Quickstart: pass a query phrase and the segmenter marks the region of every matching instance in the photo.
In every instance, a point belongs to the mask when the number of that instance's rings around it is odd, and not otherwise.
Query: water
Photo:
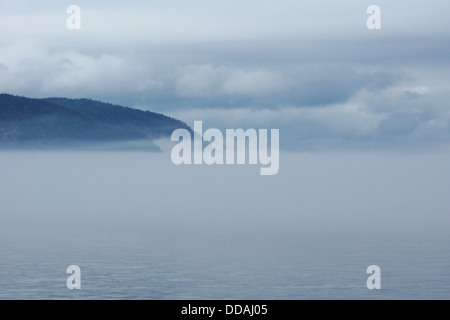
[[[0,299],[450,299],[450,238],[448,232],[450,176],[448,154],[377,154],[373,153],[341,154],[282,154],[279,175],[262,178],[256,166],[227,166],[217,167],[172,165],[167,154],[96,152],[49,152],[45,153],[1,152],[0,160]],[[66,268],[73,263],[81,268],[81,290],[68,290]],[[368,290],[366,268],[374,264],[381,267],[381,290]]]

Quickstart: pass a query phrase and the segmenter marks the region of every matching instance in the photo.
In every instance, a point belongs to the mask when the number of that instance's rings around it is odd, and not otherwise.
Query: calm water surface
[[[449,192],[448,155],[438,155],[434,157],[412,155],[401,156],[347,155],[286,155],[277,177],[261,177],[255,167],[173,167],[164,155],[100,153],[8,153],[1,153],[0,214],[0,299],[450,299],[450,238],[448,234],[449,204],[445,197]],[[366,268],[373,264],[380,265],[382,290],[366,289]],[[73,264],[81,266],[82,290],[68,290],[66,268]]]

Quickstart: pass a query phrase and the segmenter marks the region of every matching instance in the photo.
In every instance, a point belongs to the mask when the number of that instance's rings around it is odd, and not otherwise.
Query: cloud
[[[185,119],[189,125],[195,120],[202,120],[205,127],[219,128],[223,130],[229,128],[254,128],[258,129],[263,128],[280,129],[281,142],[295,143],[290,146],[296,148],[302,141],[310,139],[322,139],[356,137],[371,137],[376,134],[379,123],[384,119],[385,115],[375,114],[367,110],[364,105],[355,102],[339,104],[321,107],[310,108],[291,106],[276,110],[270,109],[252,109],[248,108],[227,110],[221,109],[201,109],[173,112],[172,115]]]
[[[234,39],[270,39],[288,37],[295,37],[305,39],[317,37],[333,37],[342,35],[354,37],[372,37],[366,28],[367,8],[373,2],[365,1],[336,1],[332,0],[314,1],[282,0],[278,1],[266,0],[253,1],[223,0],[210,1],[204,0],[174,0],[169,3],[154,1],[130,0],[124,3],[101,0],[96,1],[78,0],[77,3],[82,9],[83,28],[90,32],[85,36],[106,41],[129,40],[134,43],[142,41],[174,42],[193,41],[220,41]],[[37,2],[18,0],[12,2],[3,1],[0,5],[0,29],[12,32],[1,36],[9,39],[20,37],[31,37],[40,34],[55,36],[68,36],[65,32],[66,7],[70,4],[55,0]],[[450,5],[443,0],[428,0],[426,7],[421,0],[400,0],[396,1],[378,0],[377,4],[382,8],[382,28],[387,30],[383,35],[414,34],[426,35],[444,31],[448,36],[449,24],[446,14]]]
[[[289,72],[291,75],[291,90],[290,94],[284,98],[286,104],[293,104],[311,106],[325,105],[345,102],[362,90],[366,90],[376,92],[387,88],[402,81],[407,78],[403,71],[399,70],[386,70],[386,68],[379,67],[374,70],[359,70],[355,65],[347,64],[324,63],[322,64],[309,64],[293,66]]]
[[[136,62],[114,54],[103,53],[97,56],[70,51],[57,51],[53,52],[45,48],[23,45],[14,45],[0,48],[0,61],[1,65],[0,72],[0,85],[3,91],[13,93],[35,96],[53,96],[58,95],[92,97],[104,98],[111,93],[121,93],[140,92],[160,86],[160,82],[151,78],[151,71],[137,67]]]
[[[202,108],[239,108],[246,107],[279,109],[280,107],[292,105],[314,107],[346,102],[362,90],[377,92],[398,84],[409,78],[402,70],[379,68],[367,70],[348,64],[337,64],[325,63],[323,64],[294,64],[286,68],[274,66],[270,69],[261,66],[250,69],[215,66],[211,64],[193,65],[178,67],[175,89],[180,98],[189,101],[191,107]]]
[[[184,67],[180,67],[177,72],[179,75],[176,81],[176,89],[178,94],[183,97],[198,97],[216,95],[231,95],[256,96],[264,94],[269,94],[281,91],[286,84],[285,79],[276,73],[264,70],[246,70],[238,68],[232,68],[224,66],[214,66],[210,64],[204,64],[202,65],[192,65]]]
[[[280,128],[281,147],[293,150],[302,150],[306,148],[334,148],[338,147],[353,148],[388,148],[402,146],[427,146],[450,141],[450,109],[446,101],[450,100],[450,94],[434,95],[425,95],[412,99],[405,99],[405,92],[403,84],[382,90],[373,91],[365,89],[359,92],[346,102],[319,106],[311,106],[291,105],[276,109],[270,108],[237,108],[229,109],[211,108],[183,109],[170,111],[171,115],[185,120],[188,124],[192,124],[194,120],[203,120],[205,127],[219,128],[223,130],[229,128]],[[421,87],[420,92],[427,91]]]

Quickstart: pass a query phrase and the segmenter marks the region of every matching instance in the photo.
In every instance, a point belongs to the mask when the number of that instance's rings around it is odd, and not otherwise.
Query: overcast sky
[[[393,1],[326,0],[322,1],[261,0],[129,1],[112,4],[108,1],[18,1],[0,2],[0,91],[33,97],[63,96],[72,97],[86,97],[159,112],[177,117],[191,125],[194,120],[204,120],[204,127],[235,128],[280,128],[281,145],[295,150],[320,146],[331,147],[375,147],[429,145],[448,143],[450,135],[450,62],[450,3],[446,1],[401,0]],[[66,25],[66,7],[75,3],[81,7],[81,30],[67,30]],[[366,9],[371,3],[381,6],[381,30],[368,30]]]

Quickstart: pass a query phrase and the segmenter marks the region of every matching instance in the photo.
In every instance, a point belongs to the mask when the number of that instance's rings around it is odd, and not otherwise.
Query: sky
[[[64,96],[74,98],[85,97],[162,113],[181,119],[192,126],[194,120],[202,120],[205,128],[257,128],[280,129],[280,145],[291,150],[349,148],[424,148],[447,145],[450,137],[450,39],[450,4],[446,1],[325,0],[321,1],[261,0],[237,1],[233,0],[147,1],[130,0],[126,2],[96,1],[18,1],[0,2],[0,92],[32,97]],[[367,7],[373,3],[381,7],[381,30],[370,30],[366,27]],[[81,8],[81,30],[70,30],[66,28],[67,7],[74,4]]]

